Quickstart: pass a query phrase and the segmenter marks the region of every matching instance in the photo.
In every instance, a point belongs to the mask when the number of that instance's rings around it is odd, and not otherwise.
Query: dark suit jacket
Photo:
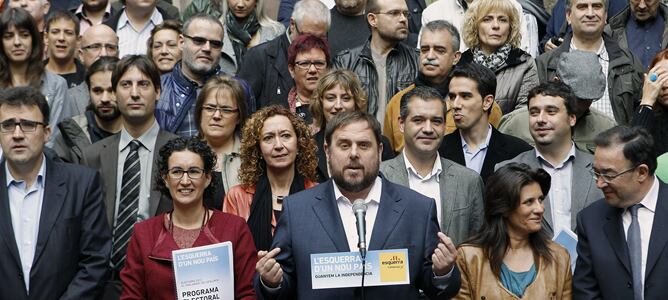
[[[103,181],[107,191],[105,201],[107,209],[107,219],[109,224],[113,229],[116,203],[116,198],[117,170],[119,162],[118,155],[118,147],[120,140],[120,134],[115,134],[83,149],[83,155],[81,163],[94,169],[99,170],[102,175]],[[171,210],[172,206],[171,200],[166,197],[162,197],[161,193],[155,189],[154,175],[151,175],[152,181],[149,211],[156,215]],[[169,141],[177,136],[161,129],[157,136],[153,156],[153,166],[152,170],[154,174],[157,172],[157,161],[159,157],[159,149]]]
[[[427,7],[425,0],[406,0],[407,7],[411,15],[411,17],[408,21],[409,36],[404,43],[413,47],[417,46],[417,42],[419,33],[421,29],[422,23],[422,14],[423,10]],[[447,0],[450,1],[455,1],[453,0]]]
[[[288,70],[287,51],[289,46],[289,42],[286,34],[282,34],[274,39],[251,48],[248,51],[245,55],[237,76],[245,80],[249,83],[256,100],[256,110],[271,104],[279,104],[288,107],[287,99],[288,93],[294,85],[294,81]]]
[[[30,274],[23,274],[18,249],[13,230],[9,206],[5,169],[5,162],[0,163],[0,250],[0,299],[97,299],[107,272],[111,247],[111,231],[104,219],[105,211],[103,187],[98,173],[86,167],[54,161],[47,157],[46,164],[45,184],[35,254]],[[30,296],[27,295],[23,276],[30,276]]]
[[[623,229],[622,220],[623,209],[610,206],[605,199],[601,199],[580,212],[577,218],[577,230],[578,238],[577,251],[578,255],[575,272],[573,278],[573,299],[633,299],[632,277],[628,247]],[[667,277],[668,273],[668,233],[668,185],[660,181],[659,190],[647,256],[644,289],[644,300],[665,299],[668,293]]]
[[[492,133],[486,154],[483,163],[480,175],[485,183],[488,177],[494,173],[494,167],[497,163],[514,158],[521,153],[532,149],[533,147],[519,138],[501,133],[496,128],[492,127]],[[466,166],[464,154],[461,141],[461,137],[459,129],[445,136],[439,149],[439,154],[443,157],[451,160],[463,166]]]
[[[350,251],[334,194],[333,180],[315,187],[287,197],[283,203],[283,212],[276,230],[272,248],[280,247],[282,251],[275,257],[283,269],[283,278],[279,294],[272,298],[262,293],[258,276],[256,276],[257,291],[259,299],[356,299],[359,289],[353,288],[323,289],[312,289],[310,274],[310,254],[319,253],[344,252]],[[457,268],[453,270],[448,287],[444,290],[437,290],[432,283],[433,274],[432,269],[431,256],[438,242],[437,234],[439,230],[436,218],[435,201],[411,190],[382,179],[381,199],[368,250],[409,248],[410,285],[404,285],[377,287],[365,287],[365,299],[418,299],[418,289],[422,289],[431,299],[448,299],[458,292],[460,285],[460,274]]]

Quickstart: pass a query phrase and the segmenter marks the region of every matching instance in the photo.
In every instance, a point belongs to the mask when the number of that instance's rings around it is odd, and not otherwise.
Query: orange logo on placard
[[[380,282],[400,282],[408,280],[406,277],[408,272],[406,270],[407,266],[406,261],[406,254],[402,252],[387,252],[379,254],[380,268]]]

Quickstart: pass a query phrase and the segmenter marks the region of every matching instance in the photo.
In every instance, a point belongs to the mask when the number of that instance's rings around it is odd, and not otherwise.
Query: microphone
[[[366,238],[366,225],[365,218],[367,207],[363,199],[358,199],[353,202],[353,208],[352,208],[356,218],[356,224],[358,236],[358,247],[362,258],[365,259],[367,251]]]

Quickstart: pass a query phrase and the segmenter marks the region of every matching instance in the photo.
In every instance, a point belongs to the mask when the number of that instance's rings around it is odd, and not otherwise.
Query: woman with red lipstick
[[[467,11],[461,34],[464,42],[470,48],[463,53],[457,65],[473,62],[480,64],[492,70],[497,78],[497,86],[495,98],[504,115],[516,109],[526,105],[529,90],[539,84],[536,63],[530,54],[519,48],[521,43],[520,24],[520,15],[511,0],[477,0],[472,3]]]
[[[312,96],[312,102],[310,106],[310,112],[313,117],[313,125],[318,131],[314,136],[317,148],[318,166],[317,172],[319,182],[323,182],[329,179],[329,175],[326,157],[324,150],[325,131],[326,123],[337,114],[350,111],[367,111],[367,100],[366,95],[356,74],[349,70],[343,69],[337,70],[331,70],[320,78]],[[385,136],[381,136],[381,142],[383,146],[382,161],[392,159],[394,154],[389,141]]]
[[[26,10],[19,8],[7,8],[0,16],[0,33],[2,37],[2,47],[0,51],[0,89],[10,87],[31,86],[39,89],[46,98],[50,109],[50,118],[53,131],[48,146],[50,146],[57,130],[56,125],[59,123],[63,105],[67,92],[67,82],[61,77],[46,70],[42,61],[42,56],[44,52],[43,38],[37,27],[35,21]]]
[[[147,57],[153,61],[159,69],[161,74],[171,72],[175,65],[181,58],[182,52],[179,44],[182,24],[177,20],[164,20],[163,23],[156,25],[151,31],[151,35],[148,41],[147,53]]]
[[[127,249],[127,259],[120,275],[123,288],[121,299],[158,299],[163,300],[176,299],[176,290],[172,262],[172,251],[230,241],[233,247],[234,285],[234,299],[255,300],[256,296],[253,287],[253,279],[257,257],[251,234],[243,219],[233,215],[209,209],[203,200],[215,196],[216,178],[212,177],[212,172],[216,163],[216,156],[204,142],[197,138],[186,138],[180,137],[170,141],[160,149],[157,165],[158,170],[155,181],[159,190],[173,201],[173,210],[136,224]]]
[[[550,188],[550,175],[542,169],[533,169],[525,164],[511,163],[501,168],[488,178],[485,191],[484,224],[476,235],[458,247],[457,265],[461,273],[461,287],[459,293],[454,299],[572,299],[572,275],[569,254],[564,248],[550,240],[542,226],[542,219],[544,211],[543,200]]]
[[[648,130],[654,139],[656,152],[657,157],[668,152],[668,49],[665,49],[656,55],[650,64],[644,82],[640,106],[632,120],[631,125],[644,127]]]
[[[287,196],[311,187],[315,186],[317,161],[315,143],[306,124],[298,117],[283,106],[273,105],[259,110],[248,119],[243,128],[241,136],[241,167],[239,171],[239,177],[240,185],[232,187],[225,197],[223,211],[237,215],[246,219],[258,250],[270,250],[273,234],[282,211],[282,200]]]

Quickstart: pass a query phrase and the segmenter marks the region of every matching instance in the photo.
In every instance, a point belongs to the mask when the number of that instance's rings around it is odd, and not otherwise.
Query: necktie
[[[123,267],[126,257],[126,251],[133,227],[137,220],[140,184],[140,164],[138,150],[141,142],[134,140],[129,143],[130,150],[124,163],[121,188],[120,195],[120,199],[116,221],[116,225],[113,231],[111,265],[114,270],[119,271]]]
[[[629,208],[632,218],[627,235],[627,242],[629,249],[631,264],[633,283],[634,300],[643,300],[642,269],[642,257],[640,229],[638,218],[638,210],[643,204],[635,204]]]

